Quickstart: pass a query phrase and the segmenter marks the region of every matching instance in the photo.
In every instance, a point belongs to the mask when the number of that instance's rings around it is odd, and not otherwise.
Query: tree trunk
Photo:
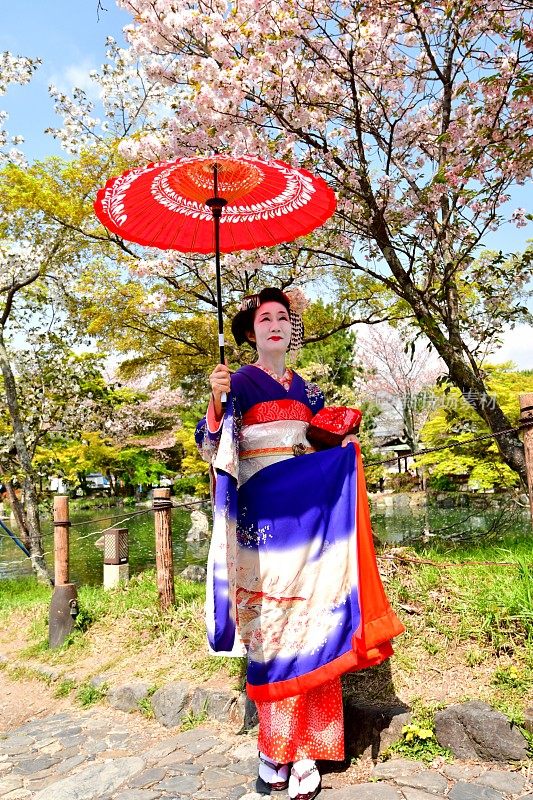
[[[38,578],[51,584],[52,582],[45,563],[42,545],[42,536],[40,526],[38,499],[35,482],[35,475],[32,473],[26,475],[24,484],[25,496],[25,509],[27,522],[30,535],[30,556],[32,564],[32,569]]]
[[[30,551],[30,537],[28,528],[22,505],[18,497],[17,497],[15,488],[11,480],[6,481],[6,489],[11,507],[17,523],[23,544]]]
[[[418,438],[416,429],[414,404],[417,400],[412,398],[411,390],[407,387],[405,396],[403,399],[403,433],[407,443],[413,453],[418,449],[417,442]]]
[[[465,345],[455,329],[451,333],[451,337],[447,338],[425,300],[423,292],[419,290],[405,270],[390,240],[384,220],[373,198],[369,205],[374,213],[371,226],[371,231],[399,287],[398,294],[409,304],[416,315],[419,327],[429,340],[448,368],[450,379],[468,399],[492,432],[497,434],[514,427],[494,398],[489,396],[482,378],[465,356]],[[504,462],[518,474],[523,484],[527,487],[527,477],[524,448],[517,431],[494,437]]]
[[[39,579],[51,583],[50,577],[45,565],[38,509],[38,498],[36,488],[36,477],[28,447],[18,401],[16,382],[5,345],[2,328],[0,330],[0,366],[3,376],[5,397],[13,433],[15,448],[20,467],[24,477],[23,486],[25,501],[25,512],[26,528],[29,534],[30,554],[33,571]]]

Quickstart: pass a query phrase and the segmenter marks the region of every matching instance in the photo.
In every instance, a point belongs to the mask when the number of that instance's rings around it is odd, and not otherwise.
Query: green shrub
[[[106,683],[99,687],[96,687],[88,683],[80,686],[76,695],[76,699],[82,707],[88,707],[100,701],[106,697],[108,689]]]
[[[203,496],[205,496],[205,486],[206,482],[204,476],[186,476],[176,480],[173,485],[173,492],[177,497],[181,497],[185,495],[196,495],[199,487],[203,490],[199,493]]]
[[[394,474],[387,477],[387,486],[396,493],[400,493],[412,491],[413,489],[418,487],[419,481],[417,477],[405,472],[403,473]]]

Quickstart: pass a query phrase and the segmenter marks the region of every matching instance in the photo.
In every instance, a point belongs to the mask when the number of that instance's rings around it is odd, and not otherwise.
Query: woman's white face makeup
[[[280,303],[272,301],[262,304],[256,311],[254,319],[254,338],[259,356],[263,353],[285,353],[289,347],[292,329],[288,310]]]

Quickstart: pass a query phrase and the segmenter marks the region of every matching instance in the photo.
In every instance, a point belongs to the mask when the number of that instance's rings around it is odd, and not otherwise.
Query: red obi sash
[[[300,401],[289,399],[279,400],[261,402],[254,405],[243,415],[242,420],[243,425],[248,425],[286,420],[297,420],[309,423],[314,414],[309,407]]]

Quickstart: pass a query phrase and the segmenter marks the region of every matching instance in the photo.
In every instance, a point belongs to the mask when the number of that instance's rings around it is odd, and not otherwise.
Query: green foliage
[[[183,456],[181,462],[182,477],[177,482],[175,489],[178,494],[194,494],[201,498],[209,496],[209,464],[201,458],[195,440],[195,431],[197,423],[205,413],[207,402],[204,407],[198,404],[182,412],[181,416],[182,426],[176,433],[177,440],[183,449]]]
[[[504,463],[494,439],[486,439],[478,442],[468,443],[471,438],[491,432],[457,388],[441,386],[435,389],[436,409],[422,430],[423,447],[427,448],[438,447],[450,443],[459,446],[416,457],[416,464],[428,471],[430,487],[438,491],[445,491],[456,487],[458,479],[466,479],[469,489],[481,491],[493,489],[505,489],[517,486],[519,482],[517,474]],[[533,371],[516,371],[511,364],[486,367],[488,391],[487,404],[495,398],[511,423],[517,424],[519,415],[518,394],[533,390]]]
[[[402,729],[402,734],[400,739],[388,748],[387,754],[394,754],[428,763],[438,756],[449,757],[449,751],[441,747],[437,742],[433,728],[424,726],[424,724],[415,722],[405,725]]]
[[[204,492],[205,482],[204,477],[192,476],[189,476],[176,479],[173,485],[173,492],[176,497],[180,497],[194,495],[200,492],[200,496],[205,496]]]
[[[527,670],[520,670],[516,665],[510,665],[498,668],[494,673],[493,678],[494,686],[507,687],[512,689],[527,690],[533,686],[533,669]]]
[[[76,686],[76,682],[71,679],[64,679],[58,685],[54,692],[54,697],[57,698],[67,697],[73,691]]]
[[[54,471],[54,456],[69,440],[77,438],[81,429],[93,431],[103,428],[117,406],[122,402],[121,393],[116,391],[114,386],[106,384],[102,375],[102,354],[76,353],[72,347],[72,339],[67,331],[54,331],[35,333],[24,347],[10,348],[11,358],[15,367],[17,400],[20,412],[24,419],[26,445],[31,453],[39,452],[34,458],[34,465],[44,476]],[[17,474],[20,468],[12,447],[13,441],[12,419],[6,405],[0,405],[0,469],[8,470],[9,474]]]
[[[150,697],[143,697],[138,703],[139,709],[143,715],[148,719],[153,719],[155,716],[153,707],[151,702]]]
[[[189,709],[182,719],[180,726],[180,730],[183,731],[191,730],[197,727],[207,720],[208,716],[207,711],[207,705],[205,702],[204,706],[200,712],[196,713]]]
[[[356,336],[348,327],[331,334],[326,335],[343,323],[345,316],[339,308],[320,300],[311,304],[304,315],[304,319],[306,338],[324,337],[316,341],[310,341],[304,347],[298,358],[298,368],[302,375],[319,383],[325,394],[328,405],[352,403],[354,382],[357,371],[354,351]]]
[[[84,708],[88,707],[106,698],[108,688],[105,684],[99,687],[95,687],[89,683],[86,683],[80,686],[76,694],[76,701]]]
[[[150,451],[139,447],[123,447],[113,444],[110,438],[100,432],[90,431],[82,431],[79,438],[63,439],[55,440],[52,445],[47,447],[41,446],[37,448],[35,460],[36,469],[45,470],[49,474],[62,476],[73,486],[84,486],[88,474],[97,472],[106,475],[112,475],[114,479],[121,479],[126,485],[149,484],[158,481],[160,477],[171,473],[163,462],[152,455]]]
[[[166,476],[172,474],[161,460],[156,459],[149,451],[136,447],[127,447],[120,450],[116,459],[111,466],[111,472],[118,477],[123,479],[127,483],[134,485],[139,484],[151,484],[158,481],[162,476]]]

